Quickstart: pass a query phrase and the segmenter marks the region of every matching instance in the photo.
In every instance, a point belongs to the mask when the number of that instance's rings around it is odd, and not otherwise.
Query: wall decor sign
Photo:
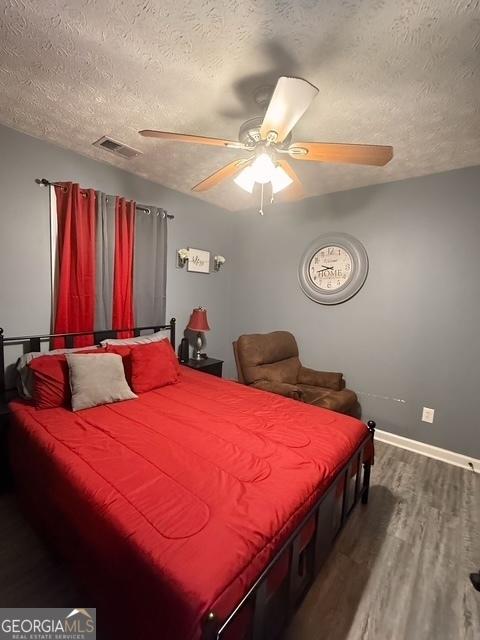
[[[187,266],[187,270],[191,272],[204,273],[210,273],[210,252],[199,249],[193,248],[188,248],[189,254]]]
[[[341,233],[328,233],[317,238],[307,249],[300,262],[298,274],[300,285],[303,291],[310,299],[321,304],[329,305],[340,304],[354,296],[364,284],[368,273],[368,258],[366,250],[359,240],[347,234]]]

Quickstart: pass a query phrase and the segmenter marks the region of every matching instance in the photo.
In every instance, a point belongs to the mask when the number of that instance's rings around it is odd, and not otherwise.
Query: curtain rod
[[[43,186],[61,186],[61,183],[57,182],[50,181],[44,178],[38,178],[34,180],[38,185]],[[150,208],[136,205],[136,209],[146,212],[148,214],[150,214]],[[165,211],[167,219],[173,220],[175,217],[174,215],[170,214]]]

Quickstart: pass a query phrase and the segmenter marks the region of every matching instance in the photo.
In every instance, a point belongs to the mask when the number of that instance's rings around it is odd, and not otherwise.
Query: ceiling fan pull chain
[[[261,198],[259,211],[260,215],[264,215],[263,207],[264,195],[264,186],[262,182],[261,187]]]

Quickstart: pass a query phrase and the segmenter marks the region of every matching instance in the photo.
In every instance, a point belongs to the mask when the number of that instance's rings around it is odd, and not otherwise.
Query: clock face
[[[352,257],[348,251],[342,247],[334,245],[329,245],[318,249],[311,259],[308,268],[310,278],[314,286],[323,291],[334,291],[342,287],[351,279],[353,262]]]
[[[319,237],[306,249],[300,262],[298,272],[300,286],[303,291],[311,300],[324,305],[335,305],[345,302],[357,293],[364,284],[368,271],[368,257],[365,249],[359,240],[347,234],[338,232],[331,232]]]

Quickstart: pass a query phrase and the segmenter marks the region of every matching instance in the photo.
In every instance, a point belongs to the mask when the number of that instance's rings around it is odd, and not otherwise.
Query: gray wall
[[[226,359],[226,375],[235,375],[230,341],[241,333],[287,329],[296,334],[305,364],[322,369],[344,371],[349,385],[359,393],[366,417],[374,417],[381,429],[480,458],[480,442],[477,398],[480,376],[480,341],[477,334],[480,323],[480,167],[345,192],[270,208],[263,218],[253,211],[231,214],[200,201],[108,166],[0,126],[0,322],[7,334],[44,332],[49,329],[50,309],[48,192],[34,183],[36,177],[78,181],[83,185],[164,207],[176,215],[169,225],[167,317],[177,316],[180,335],[194,305],[207,307],[212,330],[208,337],[207,351],[212,355]],[[319,306],[302,295],[297,280],[297,266],[304,249],[315,237],[327,231],[345,231],[362,240],[370,257],[370,272],[364,287],[352,300],[336,307]],[[222,271],[210,275],[192,274],[175,268],[175,250],[188,245],[209,249],[228,257]],[[422,406],[433,407],[436,411],[433,425],[420,421]]]
[[[34,183],[35,177],[75,181],[84,186],[135,199],[140,203],[160,205],[175,215],[175,220],[169,222],[167,296],[167,321],[173,314],[177,317],[180,338],[193,306],[203,305],[207,308],[212,331],[208,336],[208,350],[218,357],[227,357],[231,349],[228,317],[226,313],[232,264],[229,260],[219,272],[208,275],[187,273],[186,269],[175,269],[175,253],[178,248],[191,246],[208,249],[226,256],[231,255],[231,221],[227,212],[186,195],[165,188],[108,165],[100,163],[4,127],[0,126],[0,260],[0,326],[4,327],[6,335],[48,332],[50,320],[49,190]]]
[[[286,329],[296,334],[304,364],[321,369],[344,371],[349,386],[359,392],[365,418],[374,417],[381,429],[475,457],[480,458],[480,422],[478,404],[480,376],[480,166],[427,177],[349,191],[270,208],[263,218],[253,211],[236,215],[233,282],[232,335]],[[369,255],[370,271],[363,289],[351,300],[338,306],[327,307],[312,302],[301,292],[297,278],[297,266],[304,250],[316,236],[329,231],[348,232],[362,241]],[[434,424],[421,423],[422,406],[435,408]]]

